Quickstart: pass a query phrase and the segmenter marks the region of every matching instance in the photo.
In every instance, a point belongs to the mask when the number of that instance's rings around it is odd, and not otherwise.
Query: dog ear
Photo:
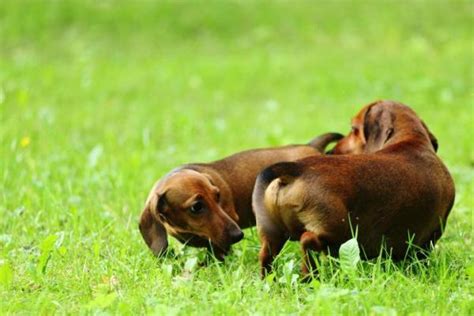
[[[143,238],[148,246],[154,254],[158,256],[164,253],[168,247],[168,243],[166,230],[162,223],[157,219],[153,215],[154,210],[159,213],[165,208],[166,198],[164,194],[160,195],[156,194],[150,198],[149,198],[143,211],[140,218],[139,227],[141,233]]]
[[[215,183],[215,182],[210,174],[203,172],[201,172],[202,175],[208,179],[212,186],[213,186],[217,187]]]
[[[217,177],[213,178],[209,173],[203,172],[202,174],[208,179],[213,187],[219,192],[220,196],[220,200],[219,204],[221,204],[226,213],[235,221],[238,222],[239,216],[235,209],[231,191],[227,184]]]
[[[368,149],[372,151],[373,150],[370,145],[374,145],[373,144],[369,144],[369,139],[373,139],[376,132],[373,128],[378,129],[379,127],[379,122],[373,120],[372,116],[373,114],[372,108],[379,102],[377,101],[368,105],[364,114],[363,115],[363,130],[362,128],[361,138],[364,144],[366,152]]]
[[[387,107],[383,107],[383,103],[376,107],[373,106],[377,104],[373,104],[367,111],[364,120],[364,133],[366,141],[366,151],[373,152],[381,149],[388,140],[393,136],[394,132],[393,122],[394,118],[393,115]]]
[[[361,138],[363,141],[366,145],[373,131],[371,130],[374,124],[373,120],[371,120],[373,112],[372,113],[372,108],[378,104],[379,104],[383,101],[375,101],[365,106],[365,111],[362,116],[363,118],[363,127],[361,135]]]
[[[430,140],[435,152],[437,152],[438,148],[439,147],[437,138],[431,133],[426,124],[422,121],[421,122],[424,128],[428,134]]]

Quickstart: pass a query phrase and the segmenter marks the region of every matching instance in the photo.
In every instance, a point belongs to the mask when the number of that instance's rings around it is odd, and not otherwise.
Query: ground
[[[1,144],[0,251],[0,314],[100,313],[121,314],[150,313],[172,315],[205,314],[217,315],[330,314],[393,315],[474,314],[473,214],[474,168],[473,70],[472,51],[473,2],[467,1],[220,1],[25,1],[5,0],[0,2],[0,138]],[[136,224],[147,195],[154,181],[181,163],[211,161],[248,148],[305,142],[325,131],[349,132],[350,117],[366,104],[377,99],[395,99],[412,106],[439,139],[439,154],[456,180],[456,201],[443,236],[428,260],[396,263],[383,259],[359,263],[355,272],[341,269],[336,258],[321,258],[320,277],[306,284],[298,280],[300,256],[297,244],[288,244],[276,263],[276,273],[263,281],[259,279],[257,258],[259,244],[255,229],[245,230],[246,238],[236,245],[224,264],[213,262],[202,268],[203,252],[171,241],[174,256],[156,260],[144,245]]]

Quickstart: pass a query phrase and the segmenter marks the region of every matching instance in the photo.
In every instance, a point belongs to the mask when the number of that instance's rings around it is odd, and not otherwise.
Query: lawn
[[[229,315],[330,314],[391,315],[474,314],[473,195],[474,191],[473,34],[473,2],[469,1],[183,1],[29,1],[1,0],[0,5],[0,177],[0,314],[98,314]],[[153,257],[142,240],[137,224],[146,197],[154,181],[181,163],[211,161],[248,148],[306,142],[316,135],[328,131],[349,132],[349,119],[364,105],[379,98],[399,100],[413,107],[439,139],[439,154],[456,180],[456,201],[444,235],[427,261],[394,262],[382,259],[360,263],[356,271],[344,272],[335,258],[321,257],[320,277],[306,284],[298,280],[300,254],[297,244],[288,244],[276,262],[276,275],[260,281],[257,257],[259,244],[255,229],[245,230],[246,235],[223,264],[215,262],[201,268],[204,252],[170,241],[174,255],[159,259]]]

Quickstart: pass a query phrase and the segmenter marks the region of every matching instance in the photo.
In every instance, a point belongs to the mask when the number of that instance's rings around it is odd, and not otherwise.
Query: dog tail
[[[341,134],[337,133],[326,133],[321,135],[320,135],[315,138],[308,143],[308,145],[314,148],[320,152],[320,153],[324,153],[327,146],[331,143],[339,140],[345,137]]]
[[[253,210],[258,222],[259,214],[264,214],[268,211],[265,205],[265,199],[271,195],[275,195],[274,198],[269,198],[276,203],[277,196],[279,187],[284,186],[292,182],[297,177],[302,174],[302,170],[301,165],[296,162],[282,162],[273,165],[263,170],[259,175],[256,180],[252,198]],[[268,186],[272,186],[272,192],[267,192]],[[275,186],[276,192],[273,192],[273,181]]]

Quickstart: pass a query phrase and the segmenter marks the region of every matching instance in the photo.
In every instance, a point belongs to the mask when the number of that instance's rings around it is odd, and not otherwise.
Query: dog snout
[[[230,240],[232,244],[236,243],[242,240],[244,236],[244,233],[239,229],[233,229],[230,233]]]

